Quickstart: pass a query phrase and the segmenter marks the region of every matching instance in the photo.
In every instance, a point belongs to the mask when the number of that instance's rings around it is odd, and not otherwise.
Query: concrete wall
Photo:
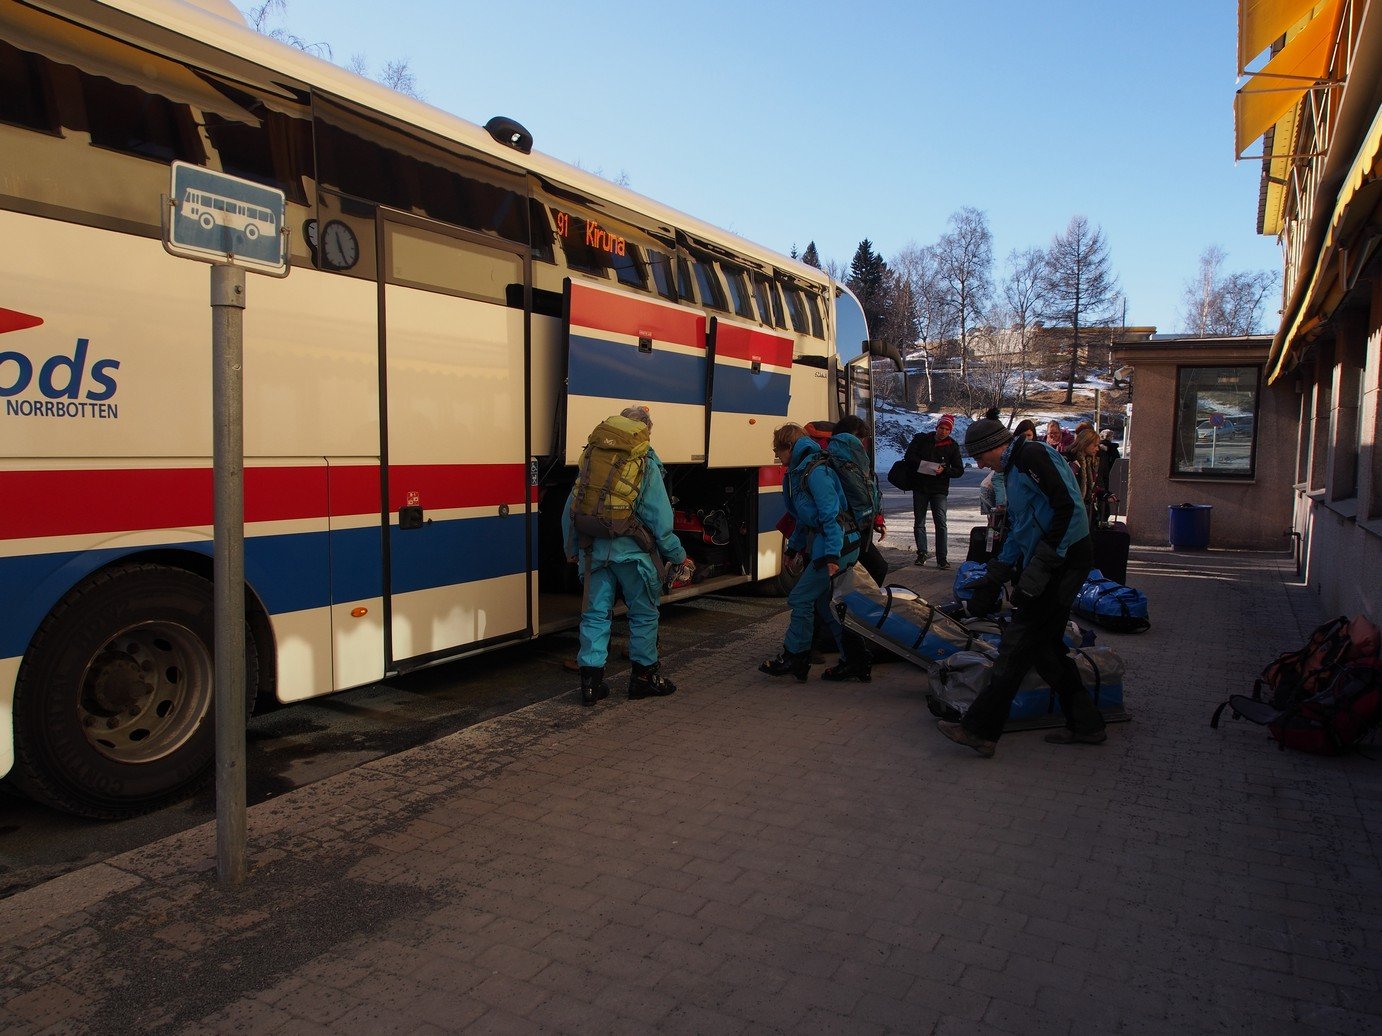
[[[1265,350],[1258,361],[1209,355],[1144,357],[1134,360],[1133,447],[1129,459],[1129,482],[1126,509],[1129,532],[1134,544],[1166,546],[1169,542],[1168,507],[1185,502],[1212,505],[1210,547],[1286,551],[1292,547],[1286,532],[1292,528],[1292,497],[1287,488],[1293,484],[1300,402],[1290,379],[1262,389],[1256,426],[1256,472],[1251,480],[1171,478],[1177,366],[1232,366],[1265,360]]]

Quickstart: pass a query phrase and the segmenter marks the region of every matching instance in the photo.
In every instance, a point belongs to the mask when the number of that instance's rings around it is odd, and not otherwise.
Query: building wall
[[[1135,360],[1133,419],[1134,443],[1129,458],[1127,516],[1130,536],[1136,545],[1169,545],[1168,507],[1185,502],[1211,505],[1210,547],[1286,551],[1292,544],[1286,533],[1292,528],[1292,498],[1286,488],[1294,484],[1299,402],[1292,383],[1281,383],[1261,389],[1257,426],[1255,477],[1251,480],[1171,479],[1177,367],[1183,365],[1240,365],[1242,359],[1221,359],[1202,354],[1179,359]]]
[[[1299,448],[1294,485],[1295,528],[1302,534],[1298,568],[1308,585],[1320,596],[1326,613],[1351,615],[1361,612],[1382,617],[1382,450],[1378,449],[1380,419],[1379,372],[1382,368],[1382,280],[1358,284],[1365,303],[1336,315],[1294,374],[1305,387],[1301,403]]]

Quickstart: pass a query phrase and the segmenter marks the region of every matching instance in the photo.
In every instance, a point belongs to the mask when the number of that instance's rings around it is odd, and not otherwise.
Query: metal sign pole
[[[246,877],[246,746],[243,476],[243,312],[246,302],[246,275],[243,268],[217,263],[211,267],[211,298],[213,345],[214,580],[215,664],[215,712],[217,868],[221,884],[240,885]]]

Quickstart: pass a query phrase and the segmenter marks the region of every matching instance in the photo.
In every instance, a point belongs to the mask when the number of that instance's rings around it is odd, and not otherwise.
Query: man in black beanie
[[[1000,421],[986,419],[971,423],[965,438],[965,448],[981,468],[1004,472],[1008,504],[1008,531],[999,555],[988,563],[986,575],[975,585],[969,609],[976,616],[996,610],[1003,584],[1012,579],[1019,561],[1022,567],[1013,596],[1015,615],[1003,633],[989,683],[958,723],[938,720],[937,727],[946,737],[991,758],[1024,675],[1033,667],[1056,693],[1068,726],[1045,737],[1054,744],[1097,744],[1106,740],[1104,720],[1093,703],[1063,640],[1074,599],[1092,567],[1092,545],[1087,515],[1070,467],[1046,443],[1016,439]]]

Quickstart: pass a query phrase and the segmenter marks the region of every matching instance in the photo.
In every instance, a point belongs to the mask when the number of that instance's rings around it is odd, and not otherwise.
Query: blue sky
[[[1103,0],[857,1],[701,0],[696,3],[430,0],[366,3],[349,0],[290,0],[279,24],[305,39],[328,42],[338,64],[362,54],[374,70],[390,59],[407,59],[426,102],[478,123],[504,113],[531,130],[538,150],[613,178],[623,173],[634,190],[782,252],[814,239],[823,257],[847,264],[860,240],[867,237],[886,259],[909,243],[928,244],[944,232],[948,215],[966,204],[987,212],[998,262],[1013,249],[1046,245],[1076,212],[1103,227],[1127,302],[1127,322],[1177,331],[1181,292],[1204,248],[1215,243],[1227,252],[1223,270],[1280,270],[1277,241],[1254,234],[1260,162],[1233,160],[1236,9],[1235,0],[1162,0],[1154,5]]]

